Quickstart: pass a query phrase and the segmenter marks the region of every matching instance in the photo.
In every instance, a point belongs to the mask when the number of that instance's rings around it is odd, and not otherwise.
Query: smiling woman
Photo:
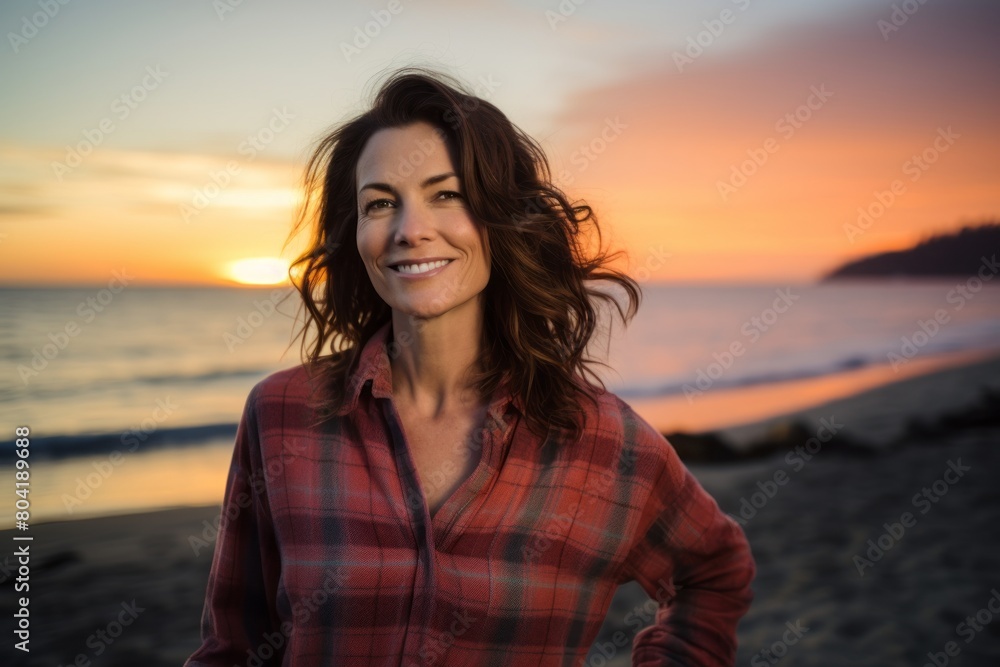
[[[187,665],[470,665],[527,666],[579,664],[597,636],[617,585],[636,580],[660,605],[654,624],[633,637],[633,665],[732,665],[737,623],[749,607],[755,566],[744,534],[683,466],[669,442],[599,382],[586,351],[598,323],[597,300],[611,301],[626,322],[636,313],[640,296],[636,281],[610,267],[592,211],[553,186],[542,149],[493,106],[442,74],[403,69],[382,85],[370,110],[336,129],[320,143],[306,170],[307,201],[301,221],[314,229],[309,250],[296,261],[295,285],[306,309],[302,366],[272,374],[252,389],[238,430],[203,616],[203,644]],[[621,286],[629,302],[627,310],[595,281]],[[583,232],[589,225],[597,235],[597,248]]]

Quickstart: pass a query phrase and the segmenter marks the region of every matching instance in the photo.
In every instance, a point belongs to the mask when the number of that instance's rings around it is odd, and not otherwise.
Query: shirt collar
[[[371,395],[377,398],[392,398],[392,376],[387,347],[392,341],[392,323],[390,319],[376,331],[363,345],[357,367],[350,379],[346,399],[336,414],[342,416],[355,409],[360,395],[369,382]],[[520,395],[513,394],[505,384],[496,390],[487,411],[497,420],[502,420],[509,404],[524,415],[524,407]]]

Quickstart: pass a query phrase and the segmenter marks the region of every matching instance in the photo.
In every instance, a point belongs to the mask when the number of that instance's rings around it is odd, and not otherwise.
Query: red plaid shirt
[[[203,643],[186,665],[400,666],[451,665],[579,665],[595,640],[618,585],[635,579],[659,605],[651,624],[633,636],[632,665],[733,665],[737,624],[751,604],[755,565],[743,530],[724,513],[687,470],[665,438],[610,391],[599,396],[600,410],[585,400],[588,430],[578,445],[542,440],[525,428],[519,398],[501,392],[492,400],[481,436],[481,460],[471,476],[430,516],[392,399],[391,373],[386,344],[392,338],[389,322],[365,346],[343,410],[319,429],[309,426],[315,414],[305,403],[313,390],[301,366],[268,376],[250,391],[237,435],[202,619]],[[624,631],[603,652],[629,650]]]

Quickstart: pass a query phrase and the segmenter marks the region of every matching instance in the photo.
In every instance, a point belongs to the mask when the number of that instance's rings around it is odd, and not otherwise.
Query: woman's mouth
[[[417,276],[431,273],[449,264],[452,260],[440,260],[431,262],[407,264],[402,264],[391,267],[394,271],[401,274]]]

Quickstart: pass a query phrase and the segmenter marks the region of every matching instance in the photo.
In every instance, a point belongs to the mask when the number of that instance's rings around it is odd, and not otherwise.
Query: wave
[[[187,374],[177,373],[154,374],[115,378],[102,378],[98,377],[74,382],[63,382],[58,386],[50,386],[40,385],[32,387],[31,395],[33,399],[56,398],[67,396],[72,397],[78,395],[81,391],[92,392],[104,390],[114,390],[123,387],[173,385],[180,385],[207,382],[216,382],[242,378],[261,379],[276,370],[272,367],[259,367],[242,369],[219,369]],[[0,388],[0,398],[15,398],[22,394],[21,388]]]
[[[214,440],[234,440],[238,423],[217,423],[213,424],[157,429],[150,432],[132,429],[110,433],[99,433],[40,437],[32,436],[30,440],[31,459],[63,459],[73,457],[103,455],[110,454],[116,450],[124,454],[171,447],[181,447],[202,445]],[[14,439],[0,443],[0,464],[11,464],[16,457]]]
[[[718,377],[713,377],[710,370],[713,364],[708,364],[686,379],[640,386],[627,385],[615,391],[623,398],[662,398],[694,392],[707,392],[723,389],[737,389],[835,375],[843,372],[890,364],[892,360],[888,356],[890,352],[904,359],[909,358],[898,349],[860,355],[855,353],[814,365],[776,371],[736,374],[724,369]],[[981,345],[968,345],[961,341],[949,341],[919,349],[916,357],[976,349],[987,349]]]
[[[167,374],[140,376],[129,379],[123,379],[123,382],[156,385],[172,383],[224,380],[234,378],[261,376],[274,371],[269,367],[261,367],[259,368],[233,369],[221,369],[189,374]]]

